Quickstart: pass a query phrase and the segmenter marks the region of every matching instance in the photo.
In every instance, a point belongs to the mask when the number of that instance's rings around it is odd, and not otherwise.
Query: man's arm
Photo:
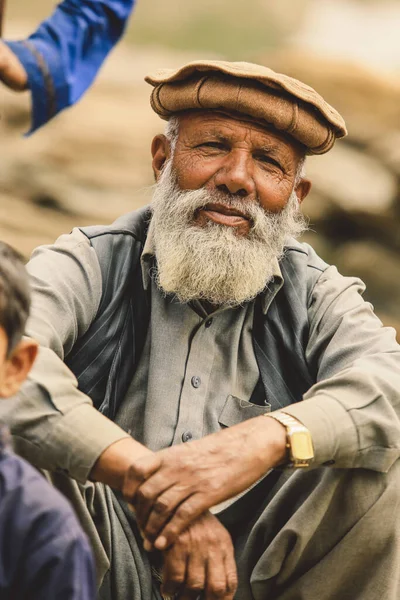
[[[23,456],[38,467],[50,470],[61,469],[77,480],[86,481],[95,463],[100,469],[96,474],[99,481],[118,487],[124,472],[133,456],[150,451],[131,438],[119,427],[97,411],[88,397],[78,390],[76,378],[62,361],[77,340],[89,327],[96,314],[100,302],[102,285],[100,269],[96,255],[87,238],[77,229],[72,234],[61,236],[54,245],[36,249],[27,267],[31,277],[31,284],[33,289],[31,315],[27,325],[27,334],[40,342],[39,355],[27,382],[23,386],[17,397],[0,403],[0,412],[3,419],[12,429],[16,450]]]
[[[317,383],[305,394],[302,402],[286,407],[285,411],[300,421],[311,431],[317,463],[342,468],[363,468],[383,472],[387,472],[400,455],[400,347],[396,340],[396,331],[383,325],[374,313],[371,305],[361,298],[366,286],[358,279],[340,276],[335,267],[330,267],[321,276],[311,295],[309,311],[310,333],[306,356],[310,369],[316,373]]]
[[[32,93],[32,126],[30,132],[34,131],[64,109],[78,101],[92,83],[105,58],[123,34],[128,19],[136,0],[64,0],[27,40],[6,42],[7,47],[0,47],[0,80],[13,89],[20,90],[29,87]],[[12,50],[12,55],[6,50]]]
[[[284,412],[290,414],[309,429],[313,440],[315,455],[314,466],[335,466],[341,468],[362,468],[386,472],[400,455],[400,349],[392,329],[383,327],[370,305],[360,297],[364,287],[359,280],[340,276],[334,267],[330,267],[320,278],[309,298],[310,336],[306,355],[311,371],[315,371],[317,383],[306,393],[303,401],[283,408]],[[272,429],[272,419],[257,417],[236,426],[183,446],[165,450],[153,457],[142,457],[133,468],[132,472],[155,465],[156,460],[162,459],[157,471],[143,483],[136,494],[139,518],[146,536],[152,542],[161,534],[164,539],[155,543],[159,549],[169,545],[187,525],[203,511],[243,490],[271,467],[277,466],[282,457],[285,439],[282,431],[276,430],[277,444],[271,444],[275,435]]]

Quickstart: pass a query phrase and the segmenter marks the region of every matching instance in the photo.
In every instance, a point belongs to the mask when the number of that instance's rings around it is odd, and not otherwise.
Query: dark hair
[[[4,330],[8,338],[8,355],[11,353],[22,337],[27,319],[29,314],[30,304],[30,291],[28,277],[24,264],[22,256],[11,247],[0,240],[0,325]]]

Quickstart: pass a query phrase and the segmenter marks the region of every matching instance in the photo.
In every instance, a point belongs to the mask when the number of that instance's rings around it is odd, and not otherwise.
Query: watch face
[[[314,453],[310,433],[306,430],[304,431],[297,431],[291,435],[291,445],[292,455],[294,459],[299,460],[310,460],[314,458]]]

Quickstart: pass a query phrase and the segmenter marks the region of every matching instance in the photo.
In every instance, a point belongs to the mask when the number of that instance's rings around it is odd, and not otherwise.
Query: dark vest
[[[102,275],[102,297],[97,314],[88,330],[76,343],[65,361],[77,378],[80,390],[91,397],[95,407],[111,419],[115,418],[119,404],[125,396],[139,361],[146,337],[150,316],[150,291],[144,291],[140,259],[151,215],[149,208],[145,207],[122,217],[110,226],[94,226],[80,229],[88,238],[97,255]],[[305,352],[309,336],[308,307],[312,290],[321,273],[329,266],[322,261],[308,245],[293,241],[286,249],[285,255],[280,264],[284,282],[264,316],[259,300],[255,305],[253,331],[253,344],[260,372],[260,379],[251,399],[255,404],[270,403],[273,410],[301,400],[303,395],[316,380],[317,365],[307,364]],[[277,280],[270,285],[281,285]]]

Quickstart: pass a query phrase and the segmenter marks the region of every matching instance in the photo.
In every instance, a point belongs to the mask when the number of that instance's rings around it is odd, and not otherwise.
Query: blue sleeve
[[[32,123],[30,134],[48,121],[63,109],[75,103],[90,86],[107,55],[123,34],[127,22],[136,0],[64,0],[57,7],[51,16],[40,25],[36,32],[26,40],[6,43],[18,57],[28,74],[28,82],[32,95]]]

